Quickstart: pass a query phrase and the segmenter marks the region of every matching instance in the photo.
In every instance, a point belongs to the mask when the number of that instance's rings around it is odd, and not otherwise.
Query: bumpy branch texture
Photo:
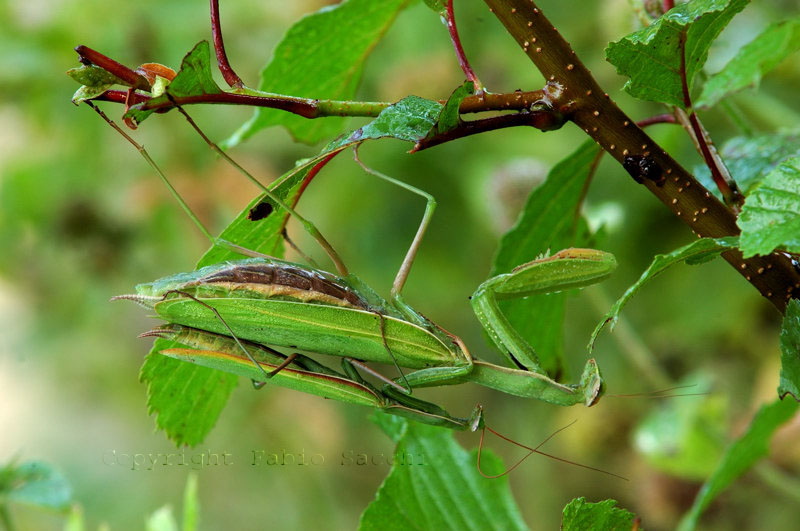
[[[711,194],[688,172],[662,149],[620,109],[602,89],[565,40],[531,0],[484,0],[490,8],[549,82],[559,90],[553,92],[553,103],[556,109],[590,136],[700,237],[719,237],[739,234],[735,214]],[[737,249],[722,254],[725,259],[782,312],[791,297],[800,295],[800,275],[787,255],[776,253],[744,259]]]

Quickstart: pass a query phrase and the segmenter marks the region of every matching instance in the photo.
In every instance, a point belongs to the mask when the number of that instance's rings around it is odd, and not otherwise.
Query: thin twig
[[[431,148],[437,145],[480,133],[511,127],[524,126],[530,126],[543,131],[557,129],[565,122],[560,114],[550,111],[542,110],[538,111],[502,115],[483,119],[468,121],[462,121],[458,126],[443,133],[438,133],[419,141],[410,152],[412,153]]]
[[[657,124],[668,123],[672,124],[676,123],[676,119],[673,114],[665,113],[666,114],[661,114],[637,121],[636,123],[638,127],[643,128],[653,125]]]
[[[219,69],[223,77],[231,88],[242,88],[244,85],[241,79],[231,66],[228,60],[224,45],[219,14],[219,4],[218,0],[210,0],[210,12],[212,36]]]
[[[724,199],[726,204],[733,208],[736,214],[741,207],[744,199],[737,186],[712,144],[692,107],[691,97],[688,85],[686,66],[686,33],[682,32],[679,39],[680,55],[680,74],[684,104],[691,128],[691,136],[710,170],[713,179]],[[678,108],[679,118],[682,111]]]
[[[476,93],[483,93],[484,87],[474,72],[464,52],[456,25],[453,7],[453,0],[447,0],[445,12],[445,19],[449,34],[460,66],[468,81],[472,81],[475,86]]]
[[[293,113],[309,119],[332,116],[375,117],[394,103],[388,102],[362,102],[308,99],[281,95],[262,96],[250,94],[224,92],[216,94],[205,94],[188,97],[172,97],[178,105],[210,104],[245,105],[255,107],[273,108]],[[527,110],[543,98],[543,90],[534,91],[518,91],[507,93],[475,95],[466,97],[462,102],[459,109],[460,114],[496,111],[515,111]],[[157,112],[165,112],[173,108],[174,104],[169,100],[149,103],[153,98],[145,94],[134,93],[132,104],[143,104],[141,110],[153,110]],[[109,90],[92,99],[98,101],[107,101],[117,103],[124,103],[127,91]],[[444,104],[444,100],[439,101]]]

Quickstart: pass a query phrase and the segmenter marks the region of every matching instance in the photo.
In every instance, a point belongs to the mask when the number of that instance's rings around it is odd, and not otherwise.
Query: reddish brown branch
[[[645,157],[659,168],[666,178],[662,184],[644,178],[643,185],[699,236],[716,237],[739,235],[734,213],[711,194],[700,183],[657,144],[620,109],[602,89],[569,45],[533,2],[526,0],[484,0],[529,58],[549,81],[561,87],[562,91],[553,101],[555,108],[576,124],[621,164],[629,157]],[[782,312],[789,298],[800,295],[800,273],[793,268],[790,259],[778,253],[744,259],[738,249],[723,253],[723,257],[765,297]]]
[[[661,114],[637,121],[636,123],[638,127],[643,128],[656,124],[669,123],[673,124],[677,122],[675,116],[671,114]]]
[[[73,49],[79,54],[80,62],[84,64],[92,64],[104,69],[123,81],[129,86],[141,90],[150,91],[150,84],[146,78],[124,65],[84,45],[79,45]]]
[[[464,137],[504,128],[520,126],[530,126],[544,131],[560,128],[564,121],[562,117],[552,111],[537,111],[503,115],[477,120],[463,121],[456,127],[443,133],[439,133],[419,141],[410,152],[413,153]]]
[[[223,77],[230,87],[235,88],[242,88],[244,85],[241,79],[231,66],[227,57],[224,45],[219,14],[219,4],[218,0],[210,0],[210,9],[212,36],[219,69]]]

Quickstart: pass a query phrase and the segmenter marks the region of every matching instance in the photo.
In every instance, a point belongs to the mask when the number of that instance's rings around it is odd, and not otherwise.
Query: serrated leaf
[[[556,252],[564,248],[586,245],[588,238],[581,219],[576,228],[575,212],[579,205],[582,189],[599,149],[593,141],[587,141],[574,152],[552,168],[545,182],[531,193],[523,210],[515,225],[502,238],[494,260],[491,276],[511,271],[515,267],[534,259],[545,252]],[[511,323],[534,348],[542,365],[550,375],[559,375],[563,368],[563,328],[566,294],[561,293],[532,296],[521,299],[501,302],[501,308]]]
[[[792,156],[800,156],[800,132],[794,131],[787,131],[778,133],[753,136],[734,137],[725,143],[720,152],[727,166],[742,192],[745,196],[749,195],[754,188],[769,172],[786,159]],[[714,184],[707,166],[703,165],[694,168],[694,174],[703,185],[721,199],[721,195]]]
[[[709,48],[714,40],[734,16],[746,6],[749,0],[693,0],[679,4],[646,28],[633,33],[616,42],[610,44],[606,50],[606,59],[615,66],[618,73],[630,78],[623,87],[636,98],[684,107],[681,74],[681,56],[685,53],[686,78],[690,92],[696,74],[702,69],[707,57]]]
[[[793,157],[784,161],[768,174],[746,199],[737,223],[742,231],[740,247],[745,258],[758,254],[763,255],[768,254],[778,247],[790,252],[800,252],[800,157]]]
[[[66,478],[49,464],[41,461],[28,461],[17,466],[13,461],[0,469],[0,500],[57,510],[66,510],[70,505],[72,498],[72,489]]]
[[[373,121],[345,136],[330,143],[323,151],[330,151],[351,144],[369,139],[376,139],[388,137],[416,143],[426,137],[434,127],[443,107],[440,103],[411,95],[406,97],[382,111]]]
[[[258,89],[267,92],[320,99],[349,100],[353,98],[361,77],[362,68],[371,51],[391,25],[399,12],[408,4],[408,0],[347,0],[337,5],[328,7],[301,19],[290,28],[276,48],[272,59],[262,72]],[[238,130],[225,144],[235,145],[262,129],[274,125],[284,125],[296,140],[312,144],[337,134],[344,126],[344,118],[333,117],[310,120],[277,110],[261,108],[256,110],[254,116]]]
[[[164,430],[169,438],[179,445],[193,446],[201,442],[215,424],[230,395],[237,382],[237,377],[231,374],[176,360],[160,354],[160,350],[175,347],[174,341],[158,338],[146,358],[140,372],[140,380],[148,386],[147,396],[148,413],[156,415],[156,423],[159,429]]]
[[[449,131],[457,127],[460,122],[460,118],[459,109],[462,101],[468,96],[474,94],[474,82],[468,81],[454,90],[446,102],[438,118],[436,125],[436,129],[439,134]]]
[[[728,62],[722,70],[710,77],[704,86],[701,94],[697,101],[696,106],[712,106],[725,97],[748,87],[758,87],[762,76],[772,70],[787,57],[800,49],[800,17],[773,23],[752,41],[740,49],[736,56]]]
[[[362,514],[359,527],[362,531],[375,530],[446,529],[527,529],[513,498],[506,478],[486,479],[479,474],[476,467],[477,453],[464,451],[453,438],[452,431],[403,420],[404,428],[398,431],[398,419],[391,419],[392,433],[399,435],[391,471],[379,489],[375,499]],[[503,468],[502,460],[484,449],[481,459],[482,469],[489,474],[499,474]],[[388,416],[376,411],[376,416]]]
[[[702,513],[717,496],[747,470],[768,453],[768,444],[774,432],[783,424],[791,419],[796,413],[799,406],[797,402],[789,400],[782,401],[778,400],[772,403],[762,406],[756,414],[747,431],[729,446],[714,472],[699,491],[691,508],[684,516],[679,526],[680,531],[687,531],[695,529]]]
[[[624,306],[643,285],[672,265],[685,261],[688,265],[695,265],[707,262],[727,250],[735,248],[738,243],[738,237],[726,237],[722,238],[702,238],[669,253],[656,255],[648,268],[641,276],[615,303],[596,327],[592,334],[588,347],[591,351],[599,333],[610,322],[610,330],[614,327],[618,319],[619,314]]]
[[[583,496],[572,500],[563,510],[561,531],[581,531],[589,529],[594,529],[606,531],[630,531],[633,527],[635,515],[627,510],[617,507],[617,500],[609,499],[594,503],[587,502]]]
[[[780,380],[778,392],[781,399],[785,398],[788,393],[796,400],[800,401],[800,301],[792,299],[787,306],[782,325],[780,337],[781,355],[781,363]]]
[[[183,58],[180,69],[175,77],[165,88],[165,93],[145,103],[151,106],[169,102],[169,96],[179,98],[223,93],[213,80],[210,67],[210,49],[208,41],[201,41]],[[140,123],[155,111],[142,109],[144,104],[138,104],[133,106],[124,116]]]

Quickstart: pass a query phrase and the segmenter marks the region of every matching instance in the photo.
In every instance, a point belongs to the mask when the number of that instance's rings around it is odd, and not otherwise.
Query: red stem
[[[703,131],[695,112],[692,108],[692,103],[688,84],[686,68],[686,54],[685,50],[686,36],[685,32],[681,34],[679,42],[681,55],[680,74],[684,104],[684,106],[689,112],[689,117],[690,123],[705,162],[710,170],[712,178],[721,193],[726,204],[731,207],[736,208],[740,200],[741,196],[738,191],[733,188],[723,174],[717,164],[717,161],[713,155],[708,145]]]
[[[453,0],[448,0],[447,2],[445,15],[447,28],[461,68],[465,75],[468,81],[472,81],[475,85],[475,89],[479,92],[483,90],[483,86],[475,74],[465,55],[456,26],[453,8]]]
[[[311,182],[328,163],[331,160],[343,150],[340,149],[329,154],[310,169],[303,180],[300,186],[292,204],[292,209],[295,209],[304,192]],[[282,233],[286,228],[286,226],[291,215],[287,212],[284,217],[281,227]]]
[[[674,0],[663,0],[663,9],[664,13],[665,13],[672,9],[675,5]]]
[[[656,115],[636,122],[637,126],[641,128],[647,127],[651,125],[666,123],[671,123],[673,124],[677,122],[676,117],[672,114],[665,113],[665,114]]]
[[[409,153],[413,153],[464,137],[504,128],[520,126],[530,126],[544,131],[558,129],[565,121],[560,114],[550,111],[534,111],[511,114],[507,114],[478,120],[463,121],[456,127],[446,132],[437,134],[419,141]]]
[[[222,75],[225,80],[231,88],[242,88],[244,85],[240,77],[235,73],[228,60],[224,45],[219,14],[219,4],[218,0],[210,0],[211,25],[213,41],[219,68]]]

